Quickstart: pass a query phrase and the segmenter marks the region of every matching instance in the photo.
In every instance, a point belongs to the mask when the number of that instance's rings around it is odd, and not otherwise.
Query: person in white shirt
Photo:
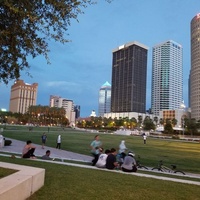
[[[60,149],[61,147],[61,135],[58,135],[57,142],[57,146],[55,147]]]
[[[119,154],[124,153],[125,153],[125,152],[127,149],[125,143],[125,142],[126,141],[122,140],[119,146]]]
[[[146,144],[147,135],[146,137],[145,133],[143,136],[144,144]]]
[[[105,150],[105,153],[100,154],[97,162],[95,166],[99,168],[105,168],[106,162],[107,157],[110,152],[110,150]]]

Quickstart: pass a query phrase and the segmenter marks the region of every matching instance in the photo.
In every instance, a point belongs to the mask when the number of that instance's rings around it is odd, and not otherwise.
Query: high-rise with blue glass
[[[176,42],[171,40],[164,42],[153,47],[153,52],[152,75],[152,83],[151,102],[152,114],[159,116],[159,111],[164,110],[174,110],[179,108],[183,100],[183,75],[182,52],[182,46]]]
[[[102,117],[104,116],[104,113],[108,113],[110,112],[111,98],[111,85],[107,82],[105,82],[101,87],[99,91],[99,116],[103,116]]]

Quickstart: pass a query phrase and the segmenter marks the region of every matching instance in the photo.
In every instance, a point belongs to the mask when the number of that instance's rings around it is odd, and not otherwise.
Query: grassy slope
[[[200,167],[199,169],[200,161],[200,144],[198,143],[185,142],[172,140],[168,140],[156,139],[148,137],[146,146],[145,144],[144,146],[142,137],[136,136],[126,136],[107,134],[100,134],[100,138],[103,143],[104,149],[113,147],[117,149],[121,140],[126,140],[126,145],[129,149],[133,150],[136,154],[141,156],[141,163],[147,166],[157,166],[158,160],[163,160],[164,164],[168,166],[172,164],[176,164],[180,170],[187,172],[191,172],[200,173]],[[50,146],[55,147],[56,143],[56,139],[58,134],[62,134],[62,149],[84,154],[86,155],[90,155],[90,151],[89,146],[95,135],[94,133],[89,133],[77,131],[71,129],[67,129],[64,131],[61,129],[56,129],[50,128],[50,132],[46,134],[48,135],[47,145]],[[4,137],[8,137],[25,141],[31,139],[34,143],[41,144],[41,136],[44,130],[47,132],[47,128],[35,128],[30,132],[26,129],[22,127],[19,131],[8,130],[3,133]]]
[[[2,161],[44,168],[46,169],[45,182],[45,186],[43,187],[37,192],[30,197],[29,200],[73,200],[102,200],[117,200],[121,199],[128,200],[142,200],[170,200],[168,199],[174,200],[178,199],[185,200],[199,200],[199,186],[185,184],[166,181],[157,180],[149,178],[139,177],[134,176],[127,174],[120,174],[104,171],[93,170],[67,166],[32,161],[30,160],[14,159],[2,157]]]
[[[20,159],[13,159],[4,157],[0,157],[1,161],[44,168],[46,169],[45,184],[41,189],[30,197],[29,200],[49,200],[53,199],[57,200],[81,200],[102,200],[100,199],[109,200],[119,199],[130,200],[128,199],[141,200],[166,200],[170,199],[174,200],[178,199],[185,200],[199,200],[199,186],[171,182],[152,179],[150,178],[138,177],[130,175],[118,174],[109,172],[59,165]],[[200,165],[200,151],[199,144],[195,143],[187,143],[168,140],[170,141],[147,138],[147,145],[144,145],[141,137],[125,136],[121,136],[101,134],[100,137],[104,145],[104,148],[109,148],[113,147],[117,148],[121,140],[124,139],[128,148],[134,150],[134,152],[142,157],[141,162],[149,166],[155,166],[158,160],[163,159],[166,164],[175,163],[186,171],[192,171],[200,174],[199,163]],[[62,148],[68,150],[89,155],[89,144],[93,139],[95,134],[87,133],[82,133],[72,130],[67,130],[63,131],[59,130],[53,130],[52,127],[49,133],[47,133],[48,137],[47,145],[54,147],[56,138],[60,132],[62,135]],[[28,130],[20,127],[20,131],[13,131],[8,129],[3,133],[4,137],[9,137],[25,141],[30,139],[35,143],[41,144],[41,136],[43,131],[48,131],[44,128],[34,128],[33,132],[26,131]]]

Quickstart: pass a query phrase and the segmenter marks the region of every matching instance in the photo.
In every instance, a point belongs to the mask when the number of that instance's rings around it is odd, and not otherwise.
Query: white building
[[[58,96],[51,95],[50,98],[50,107],[53,107],[64,108],[66,112],[66,116],[68,119],[70,124],[74,124],[75,123],[75,119],[74,104],[72,100],[69,100],[65,98],[62,98]]]
[[[104,116],[104,113],[108,113],[110,112],[111,100],[111,85],[107,82],[105,82],[101,87],[99,91],[99,113],[98,111],[99,116]]]
[[[144,120],[146,116],[150,117],[153,121],[154,117],[158,117],[159,119],[159,117],[154,115],[145,113],[131,112],[120,112],[116,113],[106,113],[105,112],[104,117],[109,118],[113,118],[111,119],[117,118],[117,119],[121,118],[125,118],[128,117],[129,119],[134,118],[137,120],[138,120],[138,117],[141,116],[143,120]]]
[[[152,80],[152,86],[151,103],[152,113],[158,116],[161,110],[173,110],[178,109],[183,99],[183,75],[182,52],[182,46],[179,44],[171,40],[164,42],[153,47]]]

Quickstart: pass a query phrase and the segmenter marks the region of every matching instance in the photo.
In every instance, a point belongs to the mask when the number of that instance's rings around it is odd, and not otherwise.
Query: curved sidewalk
[[[73,160],[78,161],[91,162],[93,158],[92,156],[89,156],[72,152],[63,150],[61,150],[54,148],[46,146],[45,147],[43,150],[41,147],[41,145],[35,144],[34,145],[36,146],[35,155],[40,157],[46,154],[46,150],[50,150],[51,152],[50,158],[58,158],[62,160]],[[12,140],[12,144],[9,146],[5,146],[2,148],[0,148],[0,152],[17,154],[21,154],[22,152],[23,146],[24,148],[25,142],[23,141],[15,140],[13,139],[9,139]],[[5,138],[8,139],[10,138]]]

